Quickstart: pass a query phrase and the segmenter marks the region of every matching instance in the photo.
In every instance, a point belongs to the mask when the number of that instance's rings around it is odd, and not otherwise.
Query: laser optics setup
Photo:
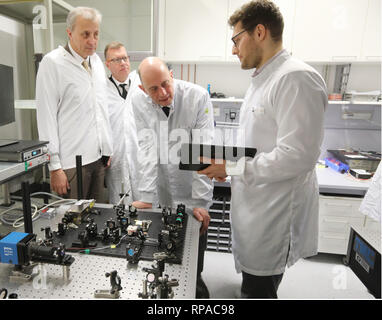
[[[64,210],[54,209],[56,213],[47,219],[39,219],[32,223],[30,187],[28,182],[22,182],[24,232],[14,231],[0,235],[0,288],[4,287],[5,292],[15,291],[20,298],[29,298],[28,291],[35,296],[54,298],[60,292],[65,292],[66,296],[71,293],[77,298],[74,288],[87,277],[89,282],[99,282],[106,278],[110,279],[110,289],[101,288],[92,291],[87,289],[81,294],[81,298],[122,299],[120,298],[165,299],[176,297],[178,288],[187,293],[187,297],[194,297],[196,282],[196,261],[185,254],[196,256],[200,223],[189,217],[190,213],[184,204],[178,204],[176,208],[164,207],[158,209],[138,210],[130,204],[125,204],[128,194],[121,194],[119,202],[115,205],[97,204],[92,200],[76,199]],[[32,290],[37,276],[44,277],[48,290]],[[35,274],[35,265],[41,265],[47,274]],[[43,235],[41,240],[33,231],[32,224],[38,227]],[[77,158],[77,176],[81,177],[81,159]],[[54,266],[62,267],[63,275],[59,276]],[[89,270],[88,260],[91,266],[100,266],[96,271]],[[82,182],[78,180],[79,196],[82,190]],[[192,274],[184,277],[186,270]],[[115,269],[110,271],[111,263]],[[8,265],[14,265],[12,271]],[[156,261],[156,266],[151,263]]]

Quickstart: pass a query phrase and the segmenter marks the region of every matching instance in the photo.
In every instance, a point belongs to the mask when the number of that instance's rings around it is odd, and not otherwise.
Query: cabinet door
[[[369,0],[369,3],[363,41],[362,50],[362,60],[367,61],[381,61],[382,56],[381,49],[381,0]]]
[[[359,207],[361,203],[362,199],[357,198],[353,198],[325,196],[320,195],[319,204],[319,232],[318,251],[323,252],[337,254],[347,254],[347,249],[351,226],[361,226],[364,220],[362,216],[359,212]]]
[[[244,4],[248,2],[248,0],[229,0],[228,3],[228,7],[227,26],[226,24],[227,32],[227,36],[226,41],[227,45],[226,54],[226,60],[228,61],[239,62],[239,60],[237,56],[236,55],[232,55],[233,44],[231,40],[232,36],[233,36],[233,32],[232,28],[228,25],[228,20],[232,14]]]
[[[363,31],[365,26],[368,3],[368,0],[338,0],[334,1],[330,0],[296,0],[295,21],[294,27],[293,54],[297,57],[305,61],[328,61],[348,62],[360,60]]]
[[[171,61],[225,61],[227,23],[227,12],[228,0],[166,0],[165,4],[164,25],[164,59]]]
[[[273,2],[278,6],[283,16],[284,21],[283,42],[283,47],[290,53],[292,49],[292,36],[294,20],[295,0],[274,0]],[[233,44],[231,40],[232,36],[232,31],[231,27],[227,25],[227,45],[226,60],[238,62],[238,57],[232,54],[232,46]],[[244,4],[248,2],[248,0],[229,0],[228,7],[228,14],[227,21],[231,15]]]
[[[272,1],[278,6],[279,6],[280,12],[282,13],[284,22],[283,41],[283,47],[289,52],[293,51],[292,50],[292,45],[294,25],[295,5],[295,0],[276,0]]]

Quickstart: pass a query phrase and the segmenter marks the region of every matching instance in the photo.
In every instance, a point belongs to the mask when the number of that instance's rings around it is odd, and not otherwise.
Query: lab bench
[[[15,265],[0,263],[0,288],[7,288],[8,292],[16,292],[19,299],[94,299],[95,290],[111,290],[110,279],[104,275],[114,270],[118,271],[122,288],[119,299],[139,299],[138,294],[142,292],[144,281],[148,275],[142,268],[153,268],[154,261],[140,259],[138,264],[129,264],[125,258],[121,258],[72,252],[66,252],[74,257],[74,261],[67,273],[62,266],[51,264],[38,264],[32,267],[32,280],[20,283],[9,280]],[[168,275],[170,279],[178,280],[179,285],[173,288],[175,299],[188,299],[195,298],[198,246],[200,223],[189,214],[185,233],[183,254],[181,264],[175,264],[165,263],[164,274]],[[33,223],[33,227],[38,239],[45,238],[41,229],[52,225],[52,230],[56,230],[57,223],[61,221],[64,211],[50,220],[40,218]],[[113,205],[103,204],[96,204],[95,208],[103,208],[110,209]],[[149,209],[150,212],[161,214],[160,209]]]
[[[320,194],[319,199],[319,230],[318,251],[324,253],[329,253],[346,255],[351,226],[361,228],[363,232],[373,234],[373,237],[381,235],[381,224],[358,212],[363,198],[367,191],[370,184],[370,180],[360,180],[355,178],[349,174],[342,174],[335,171],[330,168],[316,166],[316,170]],[[208,230],[208,244],[207,249],[211,251],[231,252],[231,229],[229,216],[230,214],[230,197],[231,195],[230,184],[229,178],[226,182],[214,182],[214,197],[213,204],[210,210],[211,220],[210,226]]]

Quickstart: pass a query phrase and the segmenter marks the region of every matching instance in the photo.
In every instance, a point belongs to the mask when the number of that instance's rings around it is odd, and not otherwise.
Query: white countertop
[[[330,168],[321,167],[317,166],[316,170],[320,192],[323,193],[339,193],[359,195],[364,195],[367,191],[370,185],[371,179],[363,180],[357,179],[349,173],[342,174],[337,172]]]

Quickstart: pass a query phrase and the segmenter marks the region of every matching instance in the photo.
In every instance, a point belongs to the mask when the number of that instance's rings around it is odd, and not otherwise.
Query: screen
[[[15,121],[14,97],[13,73],[13,69],[12,67],[0,64],[0,126],[5,125],[11,123]]]
[[[373,269],[374,267],[375,260],[376,256],[376,252],[369,246],[363,241],[362,241],[360,237],[356,236],[355,238],[354,245],[354,251],[361,255],[361,258],[366,262],[369,267]],[[362,263],[358,260],[361,264],[362,266]]]

